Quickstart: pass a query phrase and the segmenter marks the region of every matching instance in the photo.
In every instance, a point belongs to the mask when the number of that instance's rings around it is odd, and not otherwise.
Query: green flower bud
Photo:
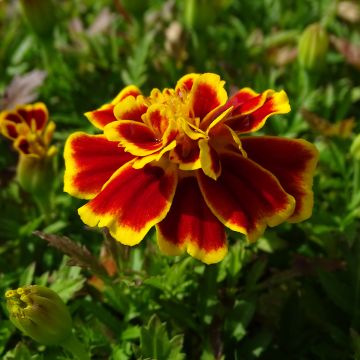
[[[45,345],[61,345],[69,339],[72,335],[72,320],[69,312],[66,306],[59,296],[53,291],[46,287],[35,285],[31,285],[15,290],[8,290],[5,294],[8,309],[12,323],[26,335],[38,342]]]
[[[31,28],[36,35],[40,38],[44,40],[48,40],[52,38],[55,24],[56,24],[56,19],[55,15],[56,11],[54,4],[52,0],[20,0],[25,17]]]
[[[315,70],[319,69],[323,66],[326,56],[328,48],[329,42],[328,35],[325,29],[319,23],[315,23],[308,26],[303,32],[299,40],[298,47],[298,58],[300,63],[305,69],[310,70]]]
[[[17,179],[21,187],[26,191],[30,193],[38,199],[48,201],[49,199],[49,195],[52,190],[54,175],[54,156],[39,157],[30,155],[20,155],[17,167]]]
[[[350,149],[350,153],[356,160],[360,160],[360,134],[358,135],[357,135],[353,141]]]
[[[184,23],[187,28],[191,30],[195,28],[200,29],[209,25],[213,24],[219,12],[225,10],[232,2],[232,0],[185,0],[184,5]]]

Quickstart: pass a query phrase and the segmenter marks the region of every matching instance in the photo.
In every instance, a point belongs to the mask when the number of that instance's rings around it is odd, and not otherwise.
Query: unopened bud
[[[353,141],[350,149],[350,153],[356,160],[360,160],[360,134],[358,135],[357,135]]]
[[[69,312],[66,306],[60,297],[53,291],[46,287],[35,285],[31,285],[14,290],[9,290],[5,293],[10,319],[14,325],[26,335],[38,342],[45,345],[62,345],[62,343],[72,336],[72,320]]]
[[[40,199],[44,198],[45,200],[48,199],[50,193],[51,193],[53,185],[53,180],[55,175],[54,166],[54,160],[53,156],[49,156],[42,158],[31,155],[20,155],[19,160],[17,166],[17,180],[21,187],[27,192]],[[54,154],[56,150],[54,147]]]
[[[301,35],[298,46],[298,56],[301,66],[308,70],[313,70],[320,69],[324,63],[328,48],[329,42],[328,35],[325,29],[319,23],[315,23],[308,26]]]
[[[190,30],[195,28],[198,29],[209,26],[209,25],[213,24],[218,14],[227,8],[232,2],[232,0],[184,0],[184,23],[186,27]]]

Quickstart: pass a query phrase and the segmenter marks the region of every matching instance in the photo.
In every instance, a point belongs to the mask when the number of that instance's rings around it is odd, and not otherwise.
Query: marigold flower
[[[137,245],[152,226],[156,225],[158,246],[165,254],[176,255],[185,251],[206,263],[214,263],[223,259],[227,251],[225,227],[246,235],[249,241],[255,241],[264,231],[267,226],[275,226],[285,221],[296,222],[307,219],[311,215],[313,200],[312,179],[317,160],[317,149],[305,140],[288,139],[269,136],[246,136],[262,127],[270,115],[290,112],[288,99],[284,91],[277,92],[269,90],[259,94],[248,88],[242,89],[228,99],[223,82],[217,74],[188,74],[181,78],[174,89],[152,90],[150,96],[143,96],[135,86],[127,86],[112,102],[85,114],[92,123],[103,132],[97,136],[80,132],[73,133],[67,140],[64,154],[66,167],[64,181],[64,190],[73,196],[91,200],[78,210],[81,220],[89,226],[107,227],[114,238],[126,245]]]
[[[2,134],[13,142],[13,146],[20,154],[39,158],[53,155],[56,150],[54,146],[49,147],[55,127],[55,125],[52,121],[48,123],[48,111],[45,103],[39,103],[23,105],[17,107],[13,110],[4,111],[0,113],[0,130]]]
[[[0,113],[0,133],[12,141],[14,149],[18,152],[20,156],[17,168],[17,178],[22,187],[27,191],[36,194],[36,193],[44,195],[48,192],[44,191],[50,186],[53,174],[51,161],[57,150],[55,146],[49,146],[55,129],[55,125],[53,121],[48,122],[48,111],[44,103],[40,103],[17,106],[14,110],[7,110]]]

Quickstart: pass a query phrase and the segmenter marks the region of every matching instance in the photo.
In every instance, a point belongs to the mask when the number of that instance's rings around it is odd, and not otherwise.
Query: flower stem
[[[82,360],[91,360],[91,359],[86,349],[82,343],[72,334],[69,338],[67,338],[65,342],[61,345],[73,355],[75,359]]]

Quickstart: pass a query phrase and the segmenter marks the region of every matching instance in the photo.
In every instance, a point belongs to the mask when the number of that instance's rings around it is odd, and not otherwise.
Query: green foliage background
[[[36,69],[45,70],[48,75],[38,90],[37,100],[45,102],[57,127],[54,141],[59,150],[56,175],[53,180],[53,193],[47,214],[38,208],[31,195],[23,192],[13,177],[18,157],[4,138],[0,140],[0,295],[8,289],[32,283],[50,286],[67,302],[73,316],[76,335],[86,344],[94,359],[322,359],[360,359],[360,162],[349,149],[360,128],[360,73],[360,20],[349,22],[341,11],[340,2],[332,0],[195,1],[193,13],[187,7],[191,1],[106,1],[56,1],[55,11],[45,20],[54,23],[54,36],[46,39],[35,36],[21,14],[20,3],[16,1],[0,1],[0,91],[4,98],[14,77]],[[154,87],[173,87],[179,77],[190,72],[216,72],[225,80],[229,91],[248,86],[259,92],[269,88],[286,90],[292,107],[291,113],[268,121],[262,133],[291,137],[302,137],[316,144],[320,152],[320,160],[314,181],[315,204],[312,218],[301,224],[287,224],[268,230],[256,244],[248,245],[240,234],[229,233],[230,252],[220,264],[207,266],[187,256],[173,258],[162,255],[157,247],[152,231],[138,247],[129,248],[113,242],[102,232],[85,228],[75,210],[83,203],[62,192],[63,161],[62,150],[67,136],[76,130],[95,131],[82,114],[109,101],[127,84],[139,85],[146,94]],[[46,348],[21,335],[8,320],[5,303],[0,302],[0,357],[4,359],[67,359],[71,357],[59,347]],[[321,21],[332,40],[321,67],[315,71],[309,71],[300,66],[296,53],[298,38],[307,25]],[[107,259],[116,269],[111,276],[105,271],[100,254],[105,248],[110,255]],[[358,51],[358,56],[339,50],[334,39],[341,39]],[[110,10],[101,27],[91,28],[105,8]],[[353,127],[346,131],[344,119],[354,118]],[[103,283],[99,289],[93,286],[94,276]],[[34,234],[35,229],[54,236]]]

